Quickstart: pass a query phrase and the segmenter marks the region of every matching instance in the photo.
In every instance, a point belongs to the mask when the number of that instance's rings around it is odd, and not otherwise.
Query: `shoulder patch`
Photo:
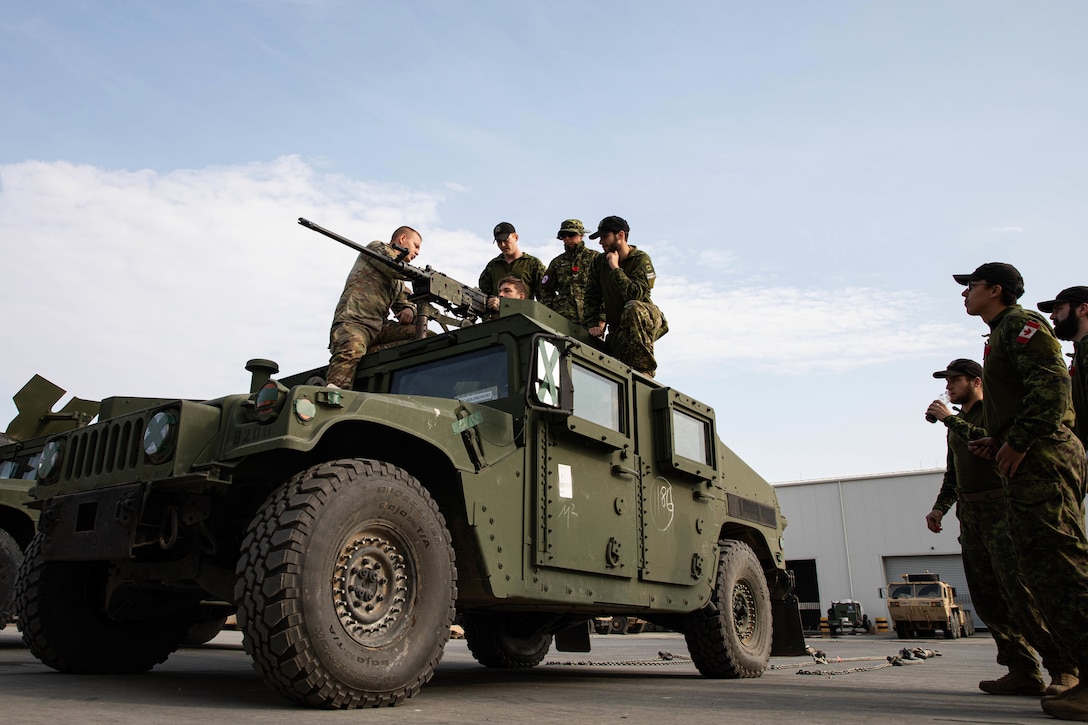
[[[1040,323],[1033,321],[1026,322],[1016,338],[1016,342],[1023,344],[1027,343],[1040,328]]]

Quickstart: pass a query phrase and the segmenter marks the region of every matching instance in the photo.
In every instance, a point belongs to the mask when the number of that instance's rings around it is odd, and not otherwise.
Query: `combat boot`
[[[1044,693],[1046,687],[1039,673],[1029,673],[1010,671],[1001,678],[994,680],[984,680],[979,682],[979,688],[986,693],[994,695],[1029,696],[1041,697]]]
[[[1088,722],[1088,688],[1072,688],[1065,693],[1074,692],[1071,696],[1064,697],[1044,698],[1041,702],[1042,710],[1048,715],[1057,719]]]
[[[1071,672],[1058,672],[1056,673],[1051,673],[1051,681],[1044,691],[1044,697],[1051,698],[1058,696],[1078,686],[1079,680],[1077,676]]]

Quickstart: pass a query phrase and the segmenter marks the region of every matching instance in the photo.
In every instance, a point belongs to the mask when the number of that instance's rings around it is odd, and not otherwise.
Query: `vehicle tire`
[[[135,594],[127,606],[114,607],[115,611],[133,612],[139,619],[118,619],[105,611],[109,562],[88,561],[62,562],[46,561],[42,553],[42,536],[39,532],[28,547],[16,587],[16,611],[23,639],[33,655],[46,665],[61,672],[88,674],[114,674],[143,672],[166,660],[183,639],[197,604],[174,595],[159,600],[152,592]]]
[[[949,619],[945,626],[944,635],[946,639],[958,639],[960,636],[961,626],[958,621],[954,621],[953,619]]]
[[[685,636],[693,662],[703,676],[718,678],[752,678],[760,676],[769,662],[772,643],[771,607],[768,589],[760,562],[749,546],[739,541],[729,540],[720,542],[717,577],[710,601],[700,610],[689,615]]]
[[[630,623],[626,633],[635,635],[643,633],[647,627],[647,622],[640,620],[633,623]]]
[[[481,664],[490,668],[521,669],[536,667],[544,659],[552,643],[552,634],[541,631],[539,618],[531,615],[517,615],[501,613],[463,613],[466,643],[474,658]]]
[[[284,697],[309,705],[342,709],[395,705],[414,695],[432,676],[449,636],[455,613],[456,573],[450,536],[437,505],[418,481],[400,468],[370,459],[342,459],[315,466],[293,477],[270,496],[251,523],[241,547],[235,596],[238,605],[237,620],[257,672]]]
[[[910,639],[912,635],[912,631],[908,623],[903,621],[895,622],[895,628],[898,639]]]
[[[610,625],[610,633],[615,634],[626,634],[629,626],[629,621],[627,617],[623,616],[613,616]]]
[[[592,623],[595,633],[601,635],[607,635],[610,630],[610,621],[607,621],[602,618],[593,618]]]
[[[0,529],[0,630],[14,620],[14,603],[15,585],[19,568],[23,560],[23,553],[17,542],[7,531]]]

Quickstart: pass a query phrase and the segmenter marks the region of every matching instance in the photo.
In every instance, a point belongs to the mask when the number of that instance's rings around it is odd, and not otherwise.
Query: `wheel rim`
[[[403,542],[386,531],[372,528],[359,531],[346,538],[334,567],[332,593],[333,604],[339,621],[345,632],[359,644],[374,647],[380,646],[396,638],[410,618],[410,607],[414,599],[414,576],[408,551]]]
[[[735,583],[733,590],[732,606],[734,625],[737,636],[743,642],[747,642],[755,633],[757,626],[756,600],[754,590],[747,581],[742,580]]]

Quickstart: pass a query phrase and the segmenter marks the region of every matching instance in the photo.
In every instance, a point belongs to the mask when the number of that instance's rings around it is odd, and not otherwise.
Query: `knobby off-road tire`
[[[107,616],[103,609],[109,562],[46,562],[42,554],[42,534],[38,533],[27,549],[16,588],[16,612],[24,640],[33,655],[49,667],[65,673],[114,674],[143,672],[166,660],[183,639],[196,604],[177,600],[163,606],[151,605],[145,599],[127,609],[135,619],[120,621]]]
[[[903,621],[895,622],[895,628],[898,639],[912,639],[913,631],[909,623]]]
[[[551,634],[538,630],[539,618],[529,615],[515,615],[503,613],[463,613],[462,620],[467,645],[474,658],[481,664],[489,668],[522,669],[534,667],[542,662],[549,650],[553,638]]]
[[[23,553],[17,542],[7,531],[0,529],[0,630],[14,620],[14,602],[15,584],[19,568],[23,560]]]
[[[455,611],[456,573],[450,536],[436,504],[419,482],[401,469],[381,462],[361,459],[343,459],[316,466],[297,475],[272,494],[251,523],[241,549],[236,590],[238,624],[257,671],[280,694],[307,705],[341,709],[395,705],[415,694],[431,677],[449,637]]]
[[[771,607],[768,589],[761,565],[751,548],[741,541],[721,541],[716,584],[709,602],[700,610],[691,614],[685,636],[692,661],[703,676],[717,678],[758,678],[768,665],[772,643]]]

